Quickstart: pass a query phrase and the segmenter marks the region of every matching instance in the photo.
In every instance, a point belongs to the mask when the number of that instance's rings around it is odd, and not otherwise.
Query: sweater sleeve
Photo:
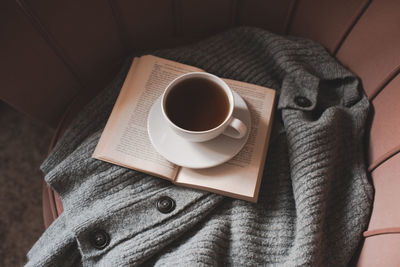
[[[76,247],[77,245],[73,233],[68,230],[65,212],[63,213],[50,226],[44,233],[27,254],[28,261],[25,266],[29,267],[34,266],[81,266],[81,257]]]

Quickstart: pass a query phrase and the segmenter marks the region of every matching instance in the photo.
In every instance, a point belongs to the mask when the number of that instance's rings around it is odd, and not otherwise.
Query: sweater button
[[[169,213],[175,209],[175,202],[172,198],[165,196],[161,197],[160,197],[156,204],[157,209],[162,213]]]
[[[109,236],[105,231],[101,230],[96,230],[92,233],[91,238],[91,242],[94,248],[99,249],[99,250],[103,249],[108,245],[110,241],[110,237]]]
[[[313,104],[311,102],[308,98],[301,96],[296,96],[294,100],[296,104],[297,105],[304,108],[309,107]]]

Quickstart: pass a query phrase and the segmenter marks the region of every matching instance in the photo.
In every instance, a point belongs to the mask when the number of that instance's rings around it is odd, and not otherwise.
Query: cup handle
[[[233,118],[228,126],[223,133],[224,135],[237,139],[239,139],[245,136],[247,132],[247,127],[241,120],[234,118]]]

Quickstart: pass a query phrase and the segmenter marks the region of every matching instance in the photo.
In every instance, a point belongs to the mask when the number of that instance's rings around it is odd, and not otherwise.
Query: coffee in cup
[[[162,97],[161,105],[163,115],[172,129],[179,135],[190,141],[199,142],[206,141],[214,138],[221,134],[224,134],[234,138],[241,138],[247,133],[247,127],[243,122],[232,116],[234,105],[234,99],[232,91],[226,83],[218,77],[211,74],[199,72],[192,72],[180,76],[171,82],[167,87]]]

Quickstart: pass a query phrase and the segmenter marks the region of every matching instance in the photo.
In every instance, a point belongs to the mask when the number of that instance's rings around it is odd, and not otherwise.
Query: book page
[[[169,162],[155,151],[150,141],[147,130],[147,120],[148,114],[155,100],[161,95],[168,84],[177,77],[185,73],[195,71],[202,71],[200,69],[175,62],[153,56],[145,56],[135,59],[127,76],[115,105],[92,157],[126,167],[134,169],[165,178],[169,180],[174,180],[179,167]]]
[[[242,150],[233,158],[229,161],[219,166],[205,169],[196,169],[182,168],[179,173],[176,179],[176,183],[196,188],[204,189],[225,195],[250,201],[257,202],[259,188],[264,167],[265,160],[269,139],[270,131],[272,127],[273,111],[274,107],[275,91],[271,89],[247,83],[224,79],[225,82],[244,99],[250,111],[252,124],[248,141]]]

